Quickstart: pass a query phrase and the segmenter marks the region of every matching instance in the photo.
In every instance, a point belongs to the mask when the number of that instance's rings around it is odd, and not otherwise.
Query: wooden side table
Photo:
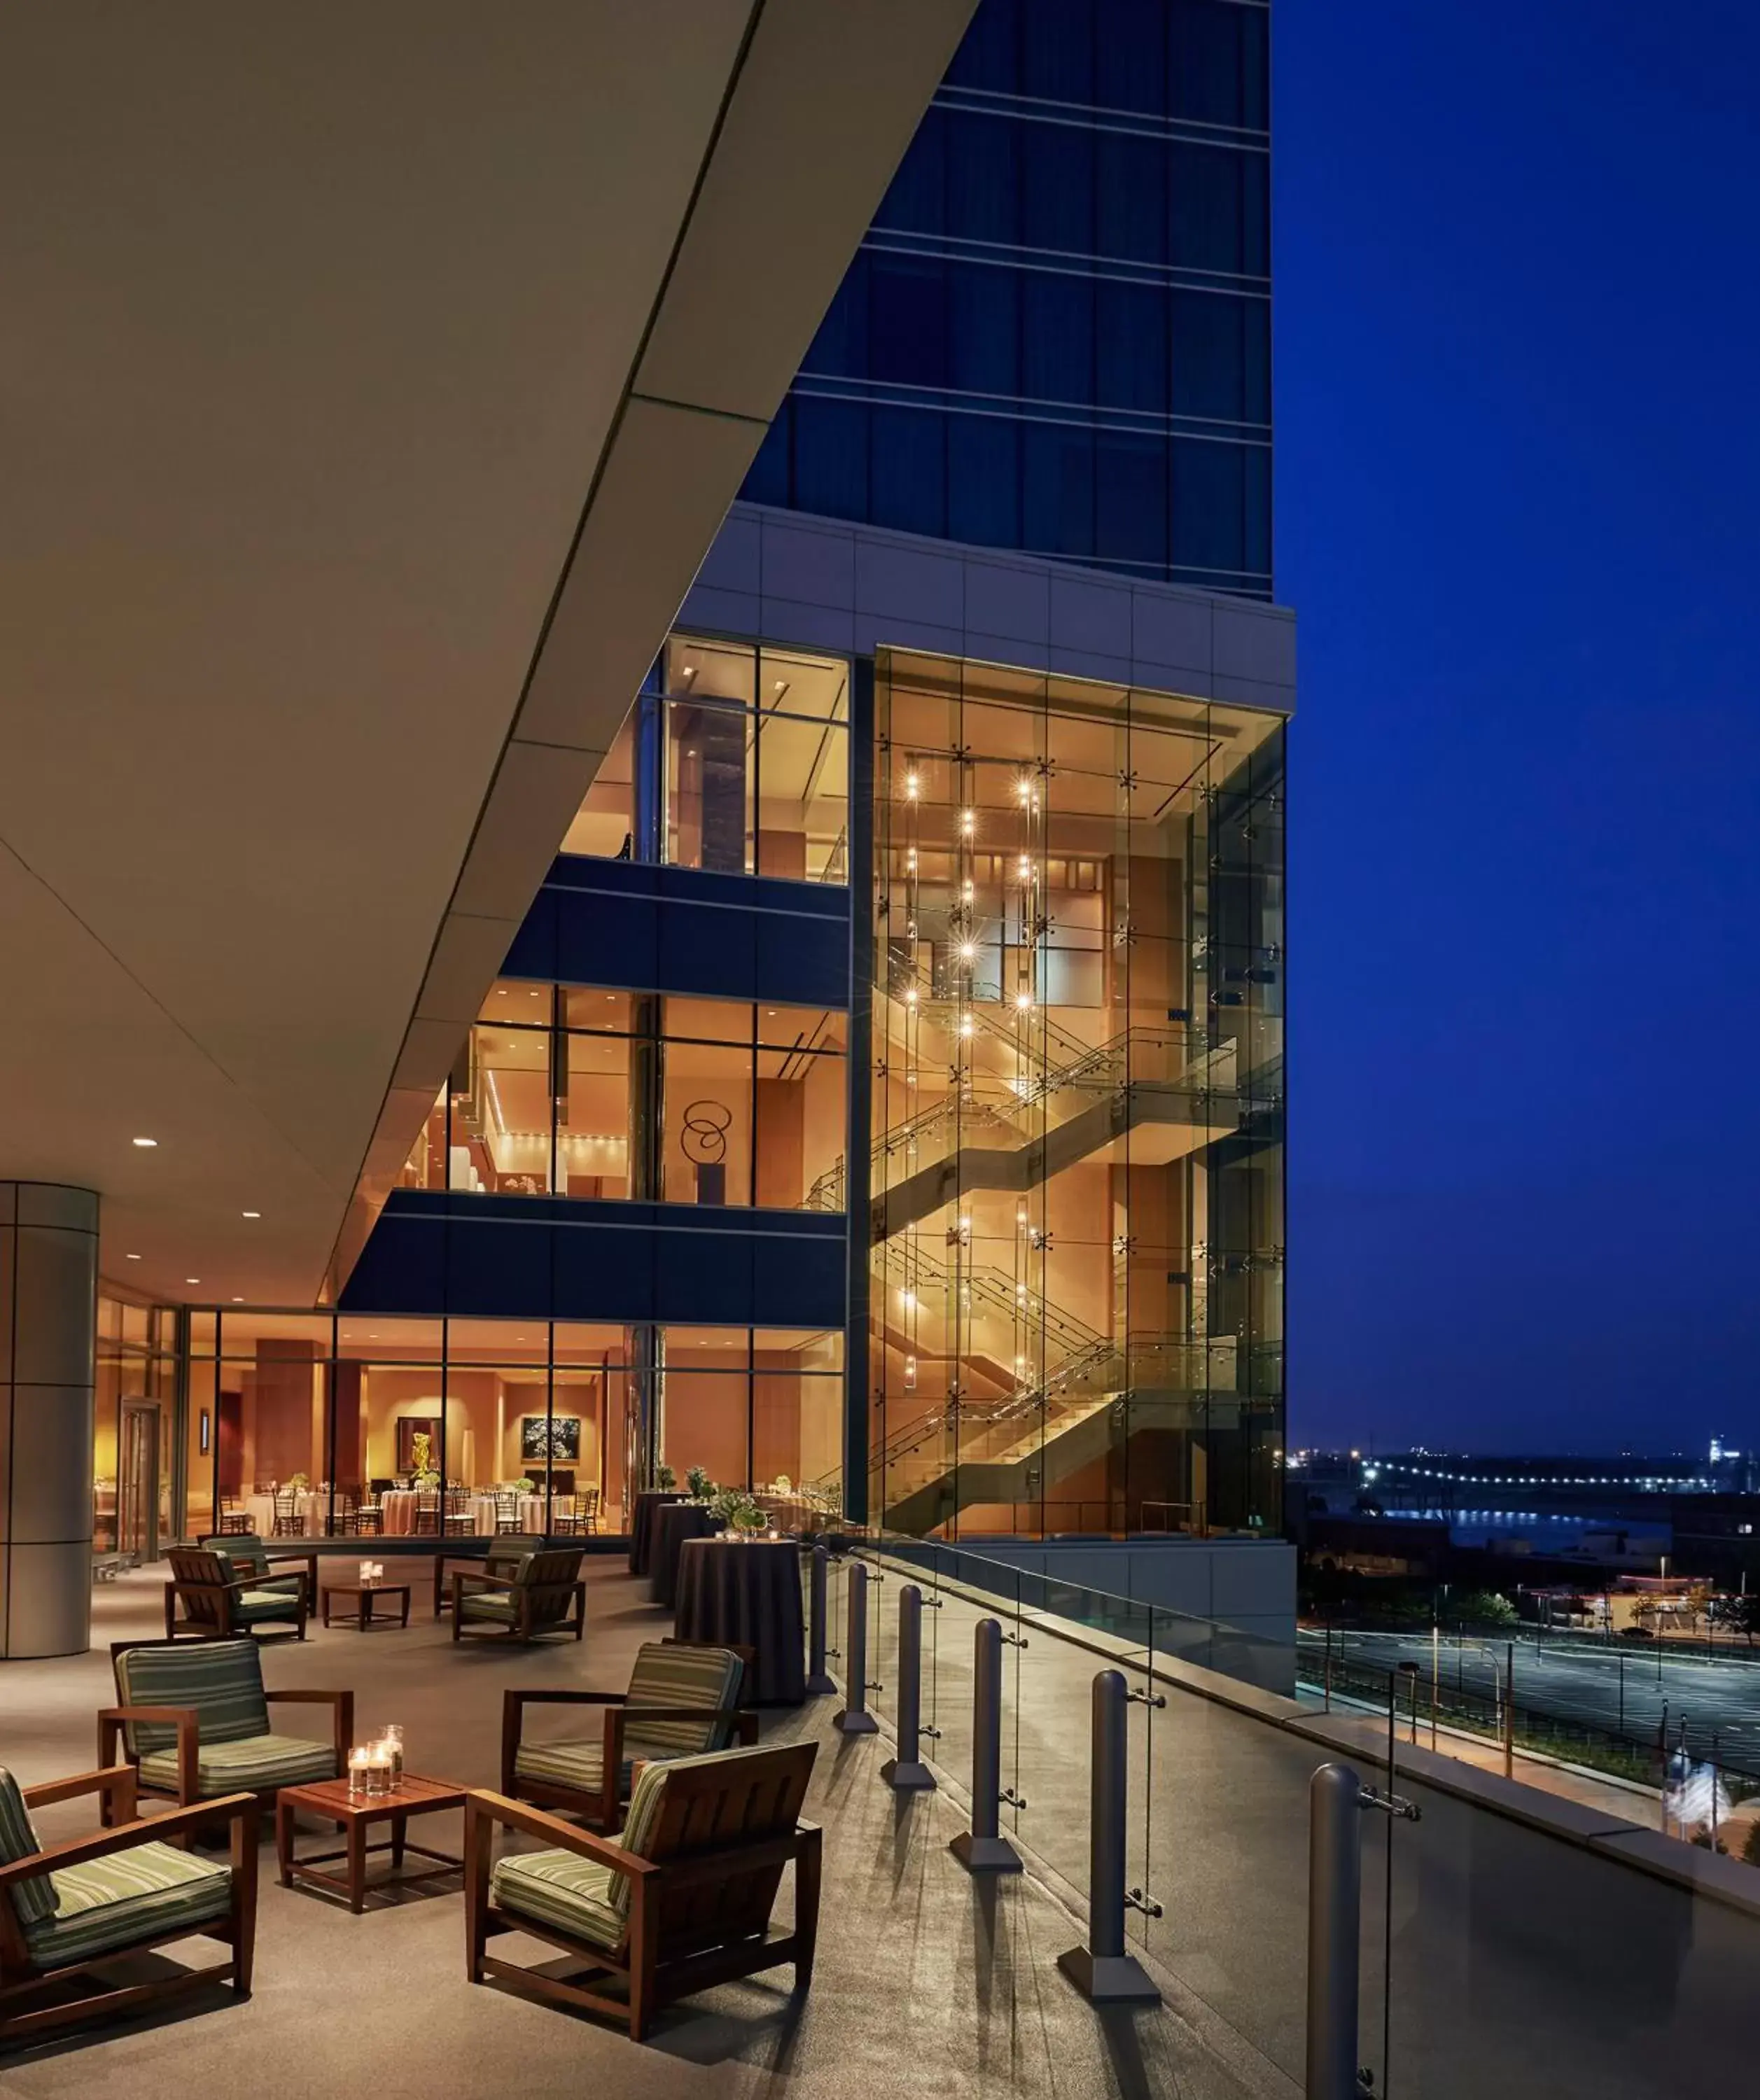
[[[358,1579],[350,1582],[328,1583],[323,1588],[321,1624],[326,1630],[332,1626],[332,1598],[354,1599],[352,1611],[359,1630],[365,1631],[376,1624],[390,1624],[389,1614],[382,1618],[375,1613],[375,1599],[382,1595],[400,1600],[399,1626],[407,1628],[409,1621],[411,1593],[410,1584],[382,1581],[364,1583]]]
[[[367,1887],[366,1864],[368,1853],[390,1851],[392,1878],[415,1879],[435,1870],[427,1866],[402,1874],[406,1853],[448,1868],[461,1868],[462,1859],[409,1842],[406,1829],[410,1816],[463,1807],[471,1790],[457,1784],[406,1773],[393,1792],[367,1798],[351,1797],[346,1777],[282,1789],[276,1794],[276,1833],[280,1881],[285,1887],[302,1881],[346,1899],[352,1912],[361,1912]],[[296,1858],[293,1850],[295,1815],[301,1811],[345,1829],[342,1848]],[[392,1831],[386,1840],[368,1842],[368,1826],[376,1822],[390,1822]],[[325,1871],[330,1862],[346,1861],[343,1873]]]

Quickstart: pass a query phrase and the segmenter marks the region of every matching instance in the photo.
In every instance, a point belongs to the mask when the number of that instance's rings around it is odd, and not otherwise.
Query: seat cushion
[[[236,1792],[258,1791],[341,1776],[333,1745],[307,1738],[279,1736],[267,1732],[253,1737],[199,1745],[197,1793],[205,1798]],[[148,1754],[139,1761],[140,1777],[143,1785],[175,1793],[179,1784],[177,1755],[174,1748]]]
[[[576,1739],[520,1744],[515,1755],[514,1771],[517,1778],[575,1788],[596,1794],[600,1788],[603,1767],[603,1741],[600,1740]],[[631,1782],[633,1761],[626,1758],[622,1767],[621,1788],[626,1791]]]
[[[114,1658],[117,1688],[121,1704],[190,1708],[196,1711],[204,1749],[214,1744],[267,1735],[268,1722],[259,1649],[249,1637],[214,1641],[148,1645],[126,1649]],[[126,1724],[124,1729],[129,1752],[139,1756],[175,1747],[176,1732],[170,1724]]]
[[[640,1648],[629,1685],[626,1740],[634,1757],[668,1758],[726,1749],[730,1738],[731,1723],[674,1720],[638,1723],[636,1710],[642,1706],[727,1710],[735,1705],[743,1675],[742,1659],[728,1649],[651,1641]]]
[[[43,1849],[29,1816],[20,1789],[10,1772],[0,1767],[0,1860],[10,1864],[40,1852]],[[55,1914],[57,1899],[51,1876],[30,1877],[13,1885],[11,1892],[13,1910],[20,1926],[26,1928]]]
[[[276,1586],[246,1590],[240,1594],[234,1604],[235,1617],[241,1623],[254,1624],[277,1620],[296,1620],[298,1615],[300,1587],[297,1582],[292,1593]]]
[[[557,1850],[506,1855],[496,1863],[492,1873],[491,1898],[496,1908],[524,1916],[606,1952],[615,1951],[625,1935],[628,1904],[620,1908],[612,1899],[612,1881],[624,1884],[627,1878],[569,1850]]]
[[[33,1960],[46,1965],[87,1958],[183,1928],[192,1931],[227,1916],[231,1904],[231,1868],[161,1842],[149,1842],[53,1873],[57,1905],[56,1914],[25,1927],[25,1939]]]
[[[515,1605],[506,1594],[500,1592],[465,1593],[461,1604],[462,1616],[510,1623],[515,1616]]]

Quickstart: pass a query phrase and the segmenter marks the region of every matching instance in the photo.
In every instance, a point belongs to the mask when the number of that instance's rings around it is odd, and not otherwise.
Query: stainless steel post
[[[814,1545],[810,1558],[808,1672],[805,1688],[809,1695],[833,1692],[837,1688],[826,1670],[827,1626],[828,1604],[828,1550],[823,1542]]]
[[[1326,1764],[1315,1771],[1310,1781],[1309,1877],[1305,2100],[1359,2100],[1358,2028],[1361,1912],[1361,1785],[1355,1771],[1342,1764]]]
[[[902,1586],[899,1596],[897,1755],[882,1764],[880,1776],[897,1790],[931,1790],[937,1781],[920,1757],[920,1681],[923,1599],[920,1587],[913,1584]]]
[[[1135,1958],[1125,1952],[1127,1688],[1123,1673],[1108,1670],[1095,1675],[1092,1694],[1091,1800],[1088,1944],[1059,1955],[1058,1966],[1092,2001],[1158,2001],[1161,1993]]]
[[[834,1717],[832,1725],[846,1736],[877,1732],[877,1722],[867,1710],[867,1594],[868,1572],[864,1562],[854,1559],[849,1562],[845,1655],[846,1705]]]
[[[952,1839],[950,1848],[970,1872],[1019,1872],[1022,1863],[1010,1841],[999,1834],[1001,1780],[1002,1629],[997,1619],[988,1617],[978,1621],[974,1634],[973,1753],[971,1829]]]

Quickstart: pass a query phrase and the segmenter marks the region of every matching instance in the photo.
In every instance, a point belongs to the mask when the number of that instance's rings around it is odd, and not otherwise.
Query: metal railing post
[[[999,1834],[999,1808],[1001,1798],[1002,1670],[1003,1635],[999,1621],[990,1617],[978,1621],[974,1633],[972,1802],[971,1829],[952,1839],[950,1848],[970,1872],[1019,1872],[1022,1864],[1011,1842]]]
[[[867,1593],[868,1572],[865,1564],[858,1559],[849,1562],[845,1657],[846,1705],[834,1716],[832,1725],[846,1736],[877,1732],[878,1723],[867,1709],[866,1694],[870,1687],[867,1676]]]
[[[931,1790],[937,1782],[920,1756],[920,1681],[923,1599],[920,1586],[908,1583],[901,1588],[899,1599],[897,1755],[882,1764],[880,1776],[896,1790]]]
[[[1059,1955],[1058,1967],[1092,2001],[1158,2001],[1161,1993],[1136,1960],[1125,1951],[1124,1914],[1127,1902],[1153,1910],[1140,1890],[1128,1892],[1126,1886],[1127,1739],[1127,1688],[1123,1673],[1110,1670],[1096,1674],[1092,1683],[1088,1943]]]
[[[1313,1772],[1309,1786],[1310,1813],[1305,2100],[1359,2100],[1358,2027],[1361,1909],[1361,1785],[1356,1772],[1346,1765],[1326,1764]]]
[[[829,1553],[823,1542],[814,1545],[810,1559],[809,1658],[805,1690],[809,1695],[833,1692],[837,1688],[826,1670]]]

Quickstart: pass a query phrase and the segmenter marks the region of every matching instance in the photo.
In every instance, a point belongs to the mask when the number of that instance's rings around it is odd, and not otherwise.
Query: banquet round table
[[[328,1497],[319,1491],[302,1491],[295,1502],[296,1513],[304,1520],[306,1537],[316,1537],[322,1533],[326,1519]],[[253,1493],[243,1498],[255,1534],[267,1540],[272,1538],[276,1500],[272,1493]]]
[[[651,1573],[653,1514],[657,1508],[683,1501],[685,1498],[682,1491],[668,1490],[639,1491],[634,1498],[631,1523],[631,1541],[628,1564],[630,1573],[645,1577]]]
[[[800,1705],[805,1699],[804,1630],[799,1551],[794,1541],[749,1540],[730,1536],[685,1540],[680,1550],[674,1633],[682,1640],[743,1646],[756,1652],[742,1695],[742,1704]]]
[[[670,1608],[676,1604],[679,1557],[682,1546],[690,1539],[713,1535],[723,1529],[723,1520],[702,1503],[686,1502],[664,1505],[654,1512],[651,1529],[651,1546],[650,1558],[651,1599],[654,1604]]]

